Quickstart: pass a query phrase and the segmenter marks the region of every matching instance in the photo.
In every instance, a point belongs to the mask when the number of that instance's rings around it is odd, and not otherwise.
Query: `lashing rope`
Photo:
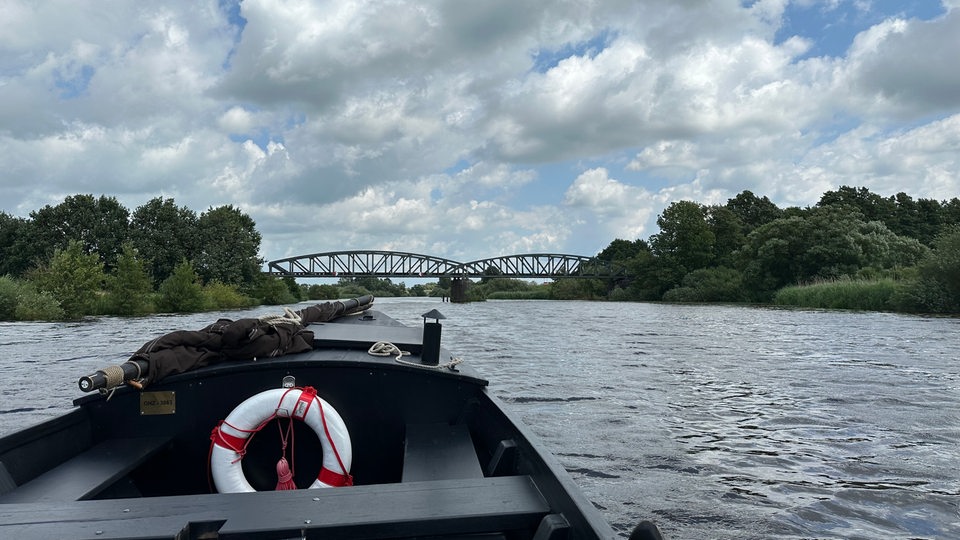
[[[259,317],[259,320],[272,326],[287,324],[302,326],[302,319],[299,314],[295,312],[288,307],[284,307],[284,313],[280,315],[266,315]]]
[[[403,356],[412,355],[407,351],[403,351],[397,346],[389,342],[377,342],[369,348],[368,353],[375,356],[395,356],[396,362],[406,365],[424,368],[435,369],[451,369],[455,366],[463,362],[463,358],[455,357],[448,362],[436,365],[430,365],[404,360]]]

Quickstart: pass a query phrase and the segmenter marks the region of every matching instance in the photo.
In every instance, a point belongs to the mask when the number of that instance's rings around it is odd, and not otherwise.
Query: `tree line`
[[[596,258],[626,268],[629,278],[619,280],[559,279],[545,285],[497,277],[495,269],[467,289],[468,301],[507,298],[698,302],[745,302],[932,313],[960,313],[960,200],[915,199],[902,192],[886,198],[864,188],[843,187],[825,193],[815,206],[779,208],[766,197],[743,191],[720,206],[685,200],[672,203],[658,216],[659,231],[647,239],[614,239]],[[70,319],[92,314],[134,315],[157,312],[193,311],[349,297],[370,293],[380,296],[449,296],[450,280],[410,287],[375,278],[342,278],[337,285],[304,285],[261,272],[263,260],[258,256],[261,238],[251,217],[229,204],[197,213],[166,198],[155,198],[131,212],[111,196],[75,195],[19,218],[0,211],[0,319]]]
[[[864,188],[844,187],[823,194],[816,206],[780,208],[768,199],[745,190],[722,205],[705,205],[691,201],[678,201],[668,206],[658,218],[659,231],[647,240],[614,240],[597,258],[625,265],[634,279],[613,286],[608,296],[615,299],[708,302],[768,302],[824,307],[841,307],[934,313],[960,313],[960,200],[915,199],[902,192],[886,198]],[[850,294],[850,301],[838,303],[838,297]]]
[[[671,203],[658,217],[659,231],[647,239],[614,239],[596,258],[625,268],[629,277],[621,280],[563,279],[540,283],[498,277],[496,267],[466,289],[468,302],[489,299],[570,299],[646,301],[754,303],[921,313],[960,313],[960,198],[943,201],[912,197],[903,192],[885,198],[865,188],[843,187],[823,194],[815,206],[780,208],[767,198],[745,190],[721,205],[706,205],[687,200]],[[424,295],[449,296],[449,281],[406,289],[402,285],[372,278],[342,279],[339,285],[353,291],[373,291],[382,296]]]
[[[281,301],[289,298],[287,285],[261,273],[259,253],[261,238],[251,217],[232,205],[213,207],[199,214],[169,198],[156,197],[131,212],[113,197],[83,194],[66,197],[63,202],[32,211],[27,219],[0,213],[0,319],[72,319],[91,314],[133,315],[161,311],[191,311],[251,305],[280,296]]]

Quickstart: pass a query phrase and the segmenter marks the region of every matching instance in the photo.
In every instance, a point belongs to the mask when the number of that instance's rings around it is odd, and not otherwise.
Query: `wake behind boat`
[[[168,335],[148,342],[128,362],[79,379],[83,391],[101,390],[75,400],[75,409],[65,415],[0,438],[0,538],[180,539],[277,538],[438,538],[514,539],[613,538],[617,536],[564,470],[487,389],[488,382],[441,344],[441,313],[425,313],[423,328],[407,327],[372,308],[372,296],[342,302],[332,302],[274,317],[236,321],[222,320],[202,330]],[[655,526],[644,521],[630,535],[635,540],[660,538]]]

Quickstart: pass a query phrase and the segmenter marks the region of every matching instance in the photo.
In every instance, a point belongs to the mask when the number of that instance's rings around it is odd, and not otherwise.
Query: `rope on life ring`
[[[341,416],[329,403],[317,396],[314,387],[299,388],[280,388],[265,391],[250,397],[238,405],[211,433],[210,469],[217,491],[221,493],[250,492],[256,491],[244,476],[241,463],[251,436],[272,420],[279,417],[301,420],[311,427],[320,440],[323,452],[321,469],[316,480],[311,484],[310,489],[353,485],[353,479],[349,473],[352,461],[352,446],[348,430]]]

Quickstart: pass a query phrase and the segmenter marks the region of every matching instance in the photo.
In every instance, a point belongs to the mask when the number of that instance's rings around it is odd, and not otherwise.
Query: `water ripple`
[[[423,312],[438,306],[444,314],[444,343],[491,380],[490,389],[546,443],[616,530],[625,538],[640,519],[654,519],[669,539],[960,538],[960,372],[957,368],[956,336],[960,334],[960,319],[911,317],[903,315],[715,306],[523,301],[496,301],[464,305],[420,299],[377,299],[381,309],[409,325],[421,325]],[[76,376],[126,356],[150,337],[176,329],[196,329],[210,323],[210,314],[132,319],[97,319],[69,325],[10,323],[0,325],[0,430],[19,428],[66,410],[77,395]],[[35,346],[35,335],[62,337]],[[263,314],[261,309],[236,313],[232,318]]]

